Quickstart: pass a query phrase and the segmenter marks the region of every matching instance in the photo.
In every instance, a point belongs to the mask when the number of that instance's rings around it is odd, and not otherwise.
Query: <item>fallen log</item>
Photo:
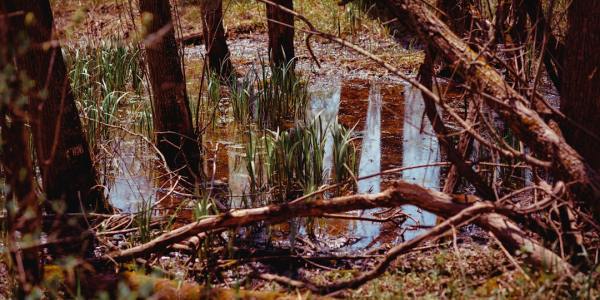
[[[263,221],[269,223],[280,223],[296,217],[318,217],[328,213],[340,213],[354,210],[390,207],[400,207],[408,204],[417,206],[445,218],[450,218],[476,202],[492,203],[473,196],[447,194],[424,188],[420,186],[402,181],[396,181],[393,186],[378,194],[344,196],[331,199],[303,199],[280,205],[272,205],[250,209],[234,210],[218,215],[208,217],[165,233],[147,243],[129,249],[114,251],[100,258],[104,260],[111,260],[122,262],[147,255],[157,249],[161,249],[168,246],[204,232],[226,228],[234,228],[251,225]],[[553,252],[545,248],[519,228],[519,226],[504,215],[498,213],[506,209],[495,204],[495,212],[487,213],[476,219],[474,223],[494,234],[513,255],[520,251],[526,261],[537,267],[552,271],[571,272],[572,267]]]

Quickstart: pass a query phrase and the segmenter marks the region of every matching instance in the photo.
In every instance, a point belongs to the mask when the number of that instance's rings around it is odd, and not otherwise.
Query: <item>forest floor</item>
[[[344,291],[335,296],[359,299],[388,299],[419,298],[430,299],[449,298],[470,299],[477,298],[546,299],[554,297],[586,298],[585,279],[567,277],[563,274],[549,274],[537,272],[517,266],[493,238],[472,226],[457,230],[456,235],[445,236],[442,240],[431,242],[397,259],[385,274],[355,290]],[[415,75],[423,57],[422,51],[400,43],[391,38],[387,29],[376,21],[370,19],[356,9],[338,6],[334,0],[306,0],[298,2],[296,10],[312,21],[317,28],[343,37],[361,46],[403,70],[409,75]],[[126,1],[70,0],[55,0],[53,4],[56,25],[62,44],[73,45],[113,39],[123,39],[132,42],[139,41],[141,26],[129,9]],[[376,81],[386,86],[401,85],[401,79],[389,74],[375,63],[339,45],[320,39],[313,39],[313,49],[322,67],[317,69],[304,44],[305,33],[297,29],[296,47],[299,58],[298,70],[310,75],[312,81],[320,81],[339,76],[343,81],[365,83]],[[232,61],[238,72],[242,74],[256,64],[260,57],[265,57],[267,45],[266,20],[263,4],[252,1],[225,1],[224,12],[227,37],[232,54]],[[252,269],[277,270],[282,274],[290,274],[300,279],[310,279],[313,283],[322,284],[349,279],[372,268],[392,244],[386,243],[368,258],[317,262],[308,259],[252,265],[234,271],[252,273]],[[183,0],[178,8],[180,36],[185,37],[201,33],[201,15],[197,1]],[[187,45],[185,52],[189,95],[197,95],[201,74],[203,45]],[[215,286],[232,288],[240,285],[246,289],[266,291],[282,291],[290,297],[310,298],[310,294],[302,294],[273,282],[256,279],[242,281],[226,281]],[[5,268],[0,268],[0,280],[6,283]],[[6,292],[2,287],[8,284],[0,284],[0,295]],[[345,108],[351,113],[354,108]],[[297,27],[304,28],[299,21]],[[574,290],[585,294],[575,294]]]

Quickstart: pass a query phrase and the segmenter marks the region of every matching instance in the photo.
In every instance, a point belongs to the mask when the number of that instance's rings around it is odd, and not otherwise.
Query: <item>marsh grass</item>
[[[99,42],[89,41],[78,45],[65,48],[65,55],[73,92],[83,118],[83,123],[90,147],[96,150],[100,142],[110,139],[110,127],[103,124],[118,126],[124,125],[123,119],[141,133],[151,136],[152,120],[151,108],[147,99],[144,95],[143,74],[140,50],[133,46],[114,40],[104,40]]]
[[[273,128],[284,125],[281,122],[303,119],[308,101],[307,81],[303,80],[302,76],[295,72],[293,68],[295,62],[293,59],[291,62],[280,67],[268,67],[266,63],[261,61],[259,78],[257,86],[256,100],[255,107],[256,115],[255,119],[261,128]]]
[[[355,127],[349,129],[345,127],[337,122],[331,125],[331,132],[333,148],[333,173],[332,175],[334,183],[338,184],[342,184],[346,182],[350,179],[356,179],[356,174],[358,174],[357,151],[355,142],[357,137],[354,131]],[[338,195],[340,191],[338,187]]]
[[[319,117],[307,126],[299,126],[286,131],[271,131],[266,135],[265,140],[267,159],[267,172],[270,186],[274,188],[273,200],[276,202],[285,202],[296,197],[313,192],[325,182],[325,178],[323,170],[325,139],[326,126],[322,123]]]
[[[138,205],[136,214],[134,220],[137,226],[138,230],[136,237],[138,243],[145,243],[151,240],[152,236],[151,231],[151,225],[153,213],[154,212],[152,202],[153,201],[149,200],[143,199]]]
[[[279,127],[287,127],[295,121],[303,119],[309,99],[307,85],[308,80],[293,70],[293,61],[286,65],[274,67],[260,58],[258,67],[253,67],[245,76],[233,83],[231,90],[231,102],[234,119],[240,124],[247,125],[254,123],[261,129],[268,129],[275,130]]]
[[[221,117],[222,113],[220,110],[221,102],[221,81],[218,75],[214,72],[210,72],[208,76],[207,81],[206,95],[201,102],[201,106],[202,110],[206,115],[205,122],[205,126],[210,126],[213,130],[217,124],[217,120]]]
[[[250,75],[248,74],[237,80],[233,81],[231,88],[232,112],[234,120],[243,126],[249,125],[252,121],[252,117],[251,113],[252,109],[251,104],[251,100],[255,98],[255,90],[253,87],[254,81]]]
[[[246,167],[250,180],[249,184],[250,190],[250,194],[248,195],[252,204],[257,205],[265,205],[266,203],[264,193],[267,187],[266,183],[263,179],[265,178],[264,170],[265,162],[264,147],[259,138],[257,138],[257,134],[250,130],[248,132],[248,142],[246,147]]]

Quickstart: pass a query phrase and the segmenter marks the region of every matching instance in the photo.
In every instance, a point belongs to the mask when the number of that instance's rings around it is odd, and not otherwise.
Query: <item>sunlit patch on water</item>
[[[425,110],[423,98],[421,91],[406,82],[404,95],[405,101],[405,108],[403,148],[403,166],[411,166],[432,164],[439,161],[439,147],[437,139],[432,133],[432,128],[428,119],[425,115]],[[439,189],[440,181],[440,166],[427,167],[410,169],[402,172],[402,178],[406,181],[421,185],[427,188],[435,189]],[[414,206],[407,205],[403,207],[404,212],[410,216],[405,225],[410,226],[416,225],[425,226],[434,226],[437,218],[434,214],[424,211]],[[422,233],[424,230],[410,230],[405,233],[405,239],[410,239]]]
[[[116,208],[124,212],[137,212],[141,203],[155,200],[156,195],[161,186],[156,186],[154,179],[158,174],[155,170],[155,159],[153,154],[145,144],[134,137],[125,135],[112,141],[118,141],[105,144],[112,149],[109,157],[106,157],[103,163],[108,173],[104,175],[107,182],[107,195],[112,205]]]
[[[374,176],[373,175],[377,174],[381,172],[381,116],[382,98],[380,88],[377,84],[372,84],[369,94],[369,102],[365,125],[365,129],[363,133],[360,159],[359,170],[359,177],[363,177],[372,176],[370,178],[359,181],[358,188],[358,193],[378,193],[381,189],[381,176]]]

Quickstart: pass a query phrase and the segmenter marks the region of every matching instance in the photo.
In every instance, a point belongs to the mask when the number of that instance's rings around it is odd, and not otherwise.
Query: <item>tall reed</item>
[[[142,81],[143,71],[140,61],[140,50],[133,46],[126,45],[121,42],[112,40],[105,40],[98,42],[91,41],[65,48],[65,55],[73,92],[80,108],[89,143],[92,149],[96,149],[99,141],[109,139],[110,128],[102,124],[119,125],[123,117],[130,118],[132,123],[145,131],[151,127],[151,110],[143,94],[143,86]],[[120,107],[134,103],[133,109],[124,110],[126,114],[133,113],[130,115],[123,115],[120,111]]]
[[[233,84],[231,95],[234,120],[241,124],[255,123],[262,129],[270,129],[274,130],[278,127],[283,127],[303,118],[308,101],[307,83],[303,77],[292,69],[292,63],[279,67],[272,67],[261,59],[259,68],[254,68],[244,77]]]

